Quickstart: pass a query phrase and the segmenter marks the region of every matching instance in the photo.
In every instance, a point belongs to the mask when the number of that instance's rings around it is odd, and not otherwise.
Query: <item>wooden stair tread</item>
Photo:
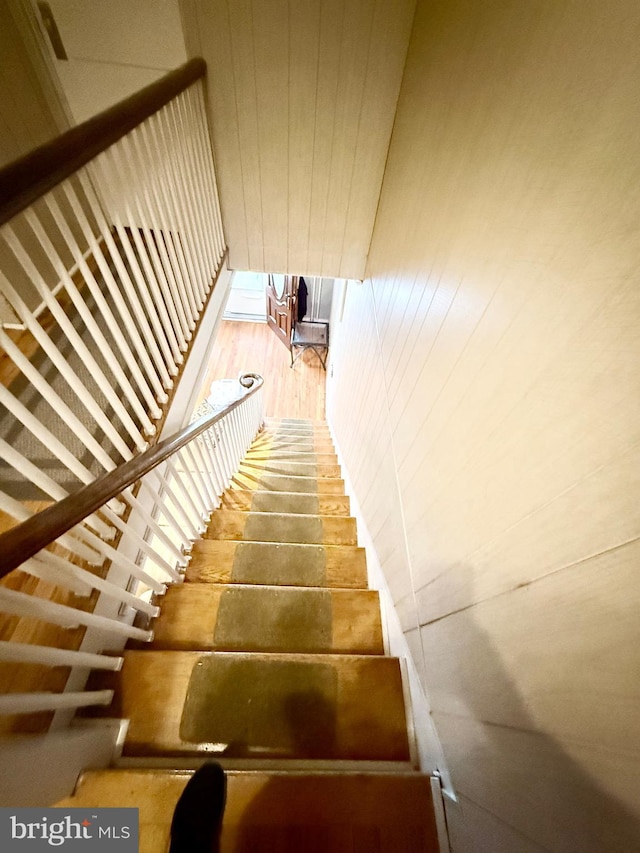
[[[371,654],[384,654],[378,593],[370,590],[330,590],[275,586],[192,584],[187,583],[170,587],[161,602],[161,615],[153,621],[154,641],[149,647],[156,649],[254,651]]]
[[[320,515],[350,516],[350,501],[347,496],[339,495],[323,495],[301,492],[275,492],[256,489],[256,490],[229,489],[223,494],[221,507],[247,512],[291,512]]]
[[[287,476],[299,476],[315,478],[341,478],[340,466],[334,463],[326,464],[310,462],[301,462],[293,460],[265,459],[253,459],[249,457],[245,457],[240,466],[239,473],[268,474],[277,474]]]
[[[288,435],[277,436],[263,433],[255,439],[251,447],[251,451],[255,451],[275,449],[289,449],[295,452],[299,450],[306,452],[326,453],[335,454],[335,446],[330,438],[320,436],[306,435],[302,436]]]
[[[260,512],[245,512],[220,508],[213,513],[207,529],[203,536],[206,539],[229,539],[239,541],[251,541],[310,544],[357,545],[357,535],[355,519],[350,517],[328,516],[292,513]]]
[[[296,430],[304,432],[318,432],[330,435],[330,431],[326,422],[307,422],[292,420],[265,419],[264,430],[280,431],[281,430]]]
[[[289,421],[266,419],[263,430],[267,431],[269,430],[274,431],[289,430],[293,431],[297,430],[303,432],[318,432],[330,435],[330,431],[326,422],[317,422],[305,423],[298,421]]]
[[[202,539],[194,544],[191,560],[187,568],[186,577],[187,582],[206,583],[230,583],[279,584],[322,587],[367,588],[367,572],[364,548],[352,546],[295,544],[287,543],[253,543],[228,540]]]
[[[268,416],[264,419],[266,423],[292,423],[307,424],[324,426],[328,425],[325,419],[311,418],[305,418],[281,416]]]
[[[234,474],[231,480],[230,488],[269,490],[274,491],[301,492],[344,495],[344,481],[338,477],[326,477],[320,476],[316,477],[305,475],[291,475],[270,471],[242,468]]]
[[[286,449],[261,447],[259,448],[251,448],[247,453],[244,459],[244,464],[263,463],[286,463],[290,462],[305,463],[315,465],[327,465],[338,466],[337,455],[333,452],[318,452],[314,450],[302,449]]]
[[[349,516],[349,504],[327,423],[281,419],[268,421],[254,441],[212,518],[204,538],[194,545],[184,584],[171,586],[161,599],[161,615],[153,622],[154,643],[125,651],[122,672],[92,673],[90,688],[114,688],[115,700],[110,709],[93,709],[89,714],[117,716],[130,721],[122,764],[192,767],[213,756],[228,764],[228,794],[221,849],[238,853],[320,851],[434,853],[438,850],[429,779],[414,773],[395,773],[411,762],[400,662],[384,655],[378,592],[368,590],[364,549],[357,547],[356,521]],[[123,769],[85,774],[68,806],[134,804],[141,809],[141,853],[166,849],[173,808],[190,774],[185,770]],[[287,768],[283,773],[258,768]]]
[[[301,853],[316,849],[314,839],[323,843],[317,850],[371,853],[437,853],[438,848],[429,779],[419,774],[337,774],[241,772],[227,771],[227,799],[220,848],[223,853],[267,853]],[[168,846],[171,817],[177,801],[191,775],[190,771],[146,770],[103,770],[84,772],[73,796],[56,804],[63,808],[117,807],[136,805],[140,811],[140,853],[162,853]]]
[[[301,426],[281,426],[269,425],[264,428],[260,434],[260,439],[264,436],[275,437],[317,439],[324,441],[333,441],[330,431],[321,427],[306,428]]]
[[[397,761],[410,760],[399,660],[375,656],[207,652],[135,650],[125,652],[123,669],[118,673],[94,673],[96,686],[112,685],[116,691],[116,705],[106,712],[129,720],[129,726],[124,755],[183,755],[208,753],[247,758],[292,758]]]

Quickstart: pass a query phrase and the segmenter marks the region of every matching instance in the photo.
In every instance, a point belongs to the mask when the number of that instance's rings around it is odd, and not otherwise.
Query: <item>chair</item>
[[[326,362],[328,354],[329,340],[329,323],[321,321],[303,321],[294,322],[290,348],[291,356],[291,368],[305,349],[311,349],[317,355],[324,370],[326,371]],[[298,349],[298,353],[294,355],[294,348]],[[324,356],[319,352],[324,349]]]

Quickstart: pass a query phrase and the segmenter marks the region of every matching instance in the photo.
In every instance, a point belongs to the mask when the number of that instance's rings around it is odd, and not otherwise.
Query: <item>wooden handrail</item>
[[[0,170],[0,226],[74,173],[88,162],[160,109],[206,73],[206,62],[201,58],[194,58],[128,98],[37,148]]]
[[[154,445],[144,452],[99,477],[73,494],[45,509],[0,535],[0,578],[5,576],[121,493],[158,465],[165,461],[240,405],[262,387],[264,379],[256,373],[242,374],[239,381],[248,391],[213,415],[205,416],[172,436]]]

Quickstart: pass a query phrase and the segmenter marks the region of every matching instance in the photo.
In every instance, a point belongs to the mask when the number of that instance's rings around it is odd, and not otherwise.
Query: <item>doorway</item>
[[[244,372],[257,372],[265,377],[264,396],[265,416],[270,417],[307,418],[313,420],[325,420],[325,372],[314,352],[304,352],[291,369],[289,351],[266,324],[266,290],[268,282],[267,274],[240,271],[233,274],[229,295],[209,362],[205,379],[199,395],[198,404],[209,395],[212,383],[227,379],[234,379]],[[305,277],[309,289],[308,312],[313,312],[314,318],[329,320],[334,280]]]
[[[225,320],[266,323],[266,299],[265,292],[267,280],[267,275],[262,273],[246,272],[234,272],[223,317]]]
[[[229,295],[223,316],[225,320],[240,320],[250,322],[266,322],[266,291],[268,284],[268,274],[245,271],[236,271],[233,275]],[[328,322],[330,318],[334,286],[334,279],[321,277],[304,276],[308,291],[306,319],[312,321]]]

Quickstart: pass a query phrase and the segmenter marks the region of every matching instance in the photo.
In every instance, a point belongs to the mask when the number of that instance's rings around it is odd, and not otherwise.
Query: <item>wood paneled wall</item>
[[[640,851],[640,494],[640,290],[637,279],[640,262],[640,8],[634,0],[584,0],[476,3],[471,0],[419,0],[364,285],[349,284],[341,320],[332,327],[332,374],[327,387],[327,411],[419,666],[457,793],[449,815],[453,851],[542,851]]]
[[[206,58],[214,146],[218,168],[223,218],[230,251],[231,269],[363,278],[416,0],[307,0],[181,0],[188,52]]]

